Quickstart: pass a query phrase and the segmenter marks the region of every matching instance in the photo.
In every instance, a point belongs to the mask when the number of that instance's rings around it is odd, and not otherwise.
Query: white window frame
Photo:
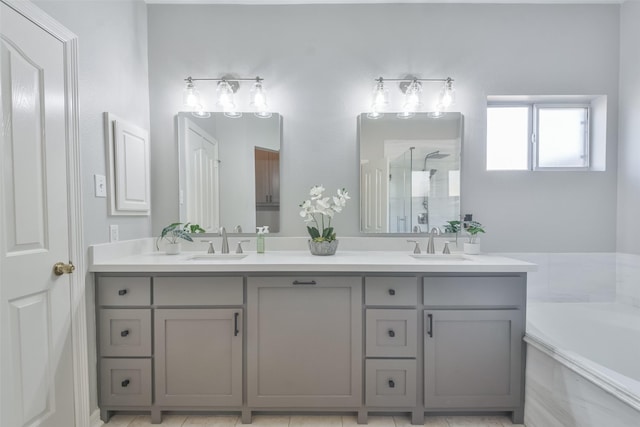
[[[531,170],[536,171],[579,171],[590,170],[591,132],[590,133],[591,123],[591,105],[583,103],[534,103],[530,112],[532,115],[531,142],[532,151],[531,155],[533,160],[531,164]],[[569,166],[557,167],[543,167],[539,166],[539,146],[538,142],[539,128],[539,109],[564,109],[566,108],[582,108],[586,109],[587,115],[587,122],[585,128],[584,149],[586,166],[567,167]]]

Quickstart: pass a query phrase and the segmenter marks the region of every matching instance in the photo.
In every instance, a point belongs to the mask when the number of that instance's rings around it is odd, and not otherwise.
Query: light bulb
[[[196,90],[191,78],[187,78],[187,84],[183,92],[183,102],[184,106],[188,109],[193,109],[200,105],[200,96],[198,91]]]
[[[234,92],[233,87],[225,80],[223,80],[218,83],[217,91],[218,93],[218,99],[217,104],[221,106],[223,110],[225,116],[231,118],[237,118],[242,116],[242,112],[237,112],[236,107],[234,100]]]

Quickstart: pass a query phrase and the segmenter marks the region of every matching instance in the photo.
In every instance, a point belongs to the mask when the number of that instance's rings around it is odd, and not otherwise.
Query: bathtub
[[[528,306],[526,340],[527,346],[527,360],[525,406],[525,424],[530,427],[640,427],[640,308],[620,303],[533,303]]]

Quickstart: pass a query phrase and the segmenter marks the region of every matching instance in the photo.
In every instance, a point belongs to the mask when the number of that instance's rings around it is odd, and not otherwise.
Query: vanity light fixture
[[[185,79],[186,85],[183,95],[183,101],[185,108],[191,111],[194,116],[201,118],[210,117],[210,113],[205,111],[201,101],[199,92],[195,88],[194,81],[211,81],[218,82],[216,91],[217,97],[216,105],[220,106],[226,117],[233,118],[241,117],[242,113],[238,111],[235,100],[235,94],[238,90],[240,86],[240,82],[254,82],[253,86],[250,92],[250,103],[255,109],[255,116],[262,118],[270,118],[272,115],[268,108],[266,93],[263,84],[263,79],[258,76],[254,78],[235,78],[231,79],[221,78],[196,78],[188,77]]]
[[[441,117],[444,113],[446,109],[455,103],[455,92],[453,88],[453,79],[449,77],[436,79],[420,79],[416,78],[396,79],[385,79],[380,76],[375,82],[370,112],[366,116],[371,119],[376,119],[383,116],[382,110],[389,104],[389,93],[384,84],[385,82],[399,82],[399,87],[404,96],[401,112],[397,113],[397,117],[403,119],[410,119],[422,108],[423,104],[422,98],[423,90],[423,83],[443,83],[443,87],[436,101],[434,109],[430,114],[430,117]]]

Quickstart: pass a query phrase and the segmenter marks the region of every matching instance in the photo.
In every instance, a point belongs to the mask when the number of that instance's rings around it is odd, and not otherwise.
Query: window
[[[561,103],[545,104],[518,102],[489,104],[487,110],[487,170],[572,170],[589,168],[589,125],[590,105]]]

